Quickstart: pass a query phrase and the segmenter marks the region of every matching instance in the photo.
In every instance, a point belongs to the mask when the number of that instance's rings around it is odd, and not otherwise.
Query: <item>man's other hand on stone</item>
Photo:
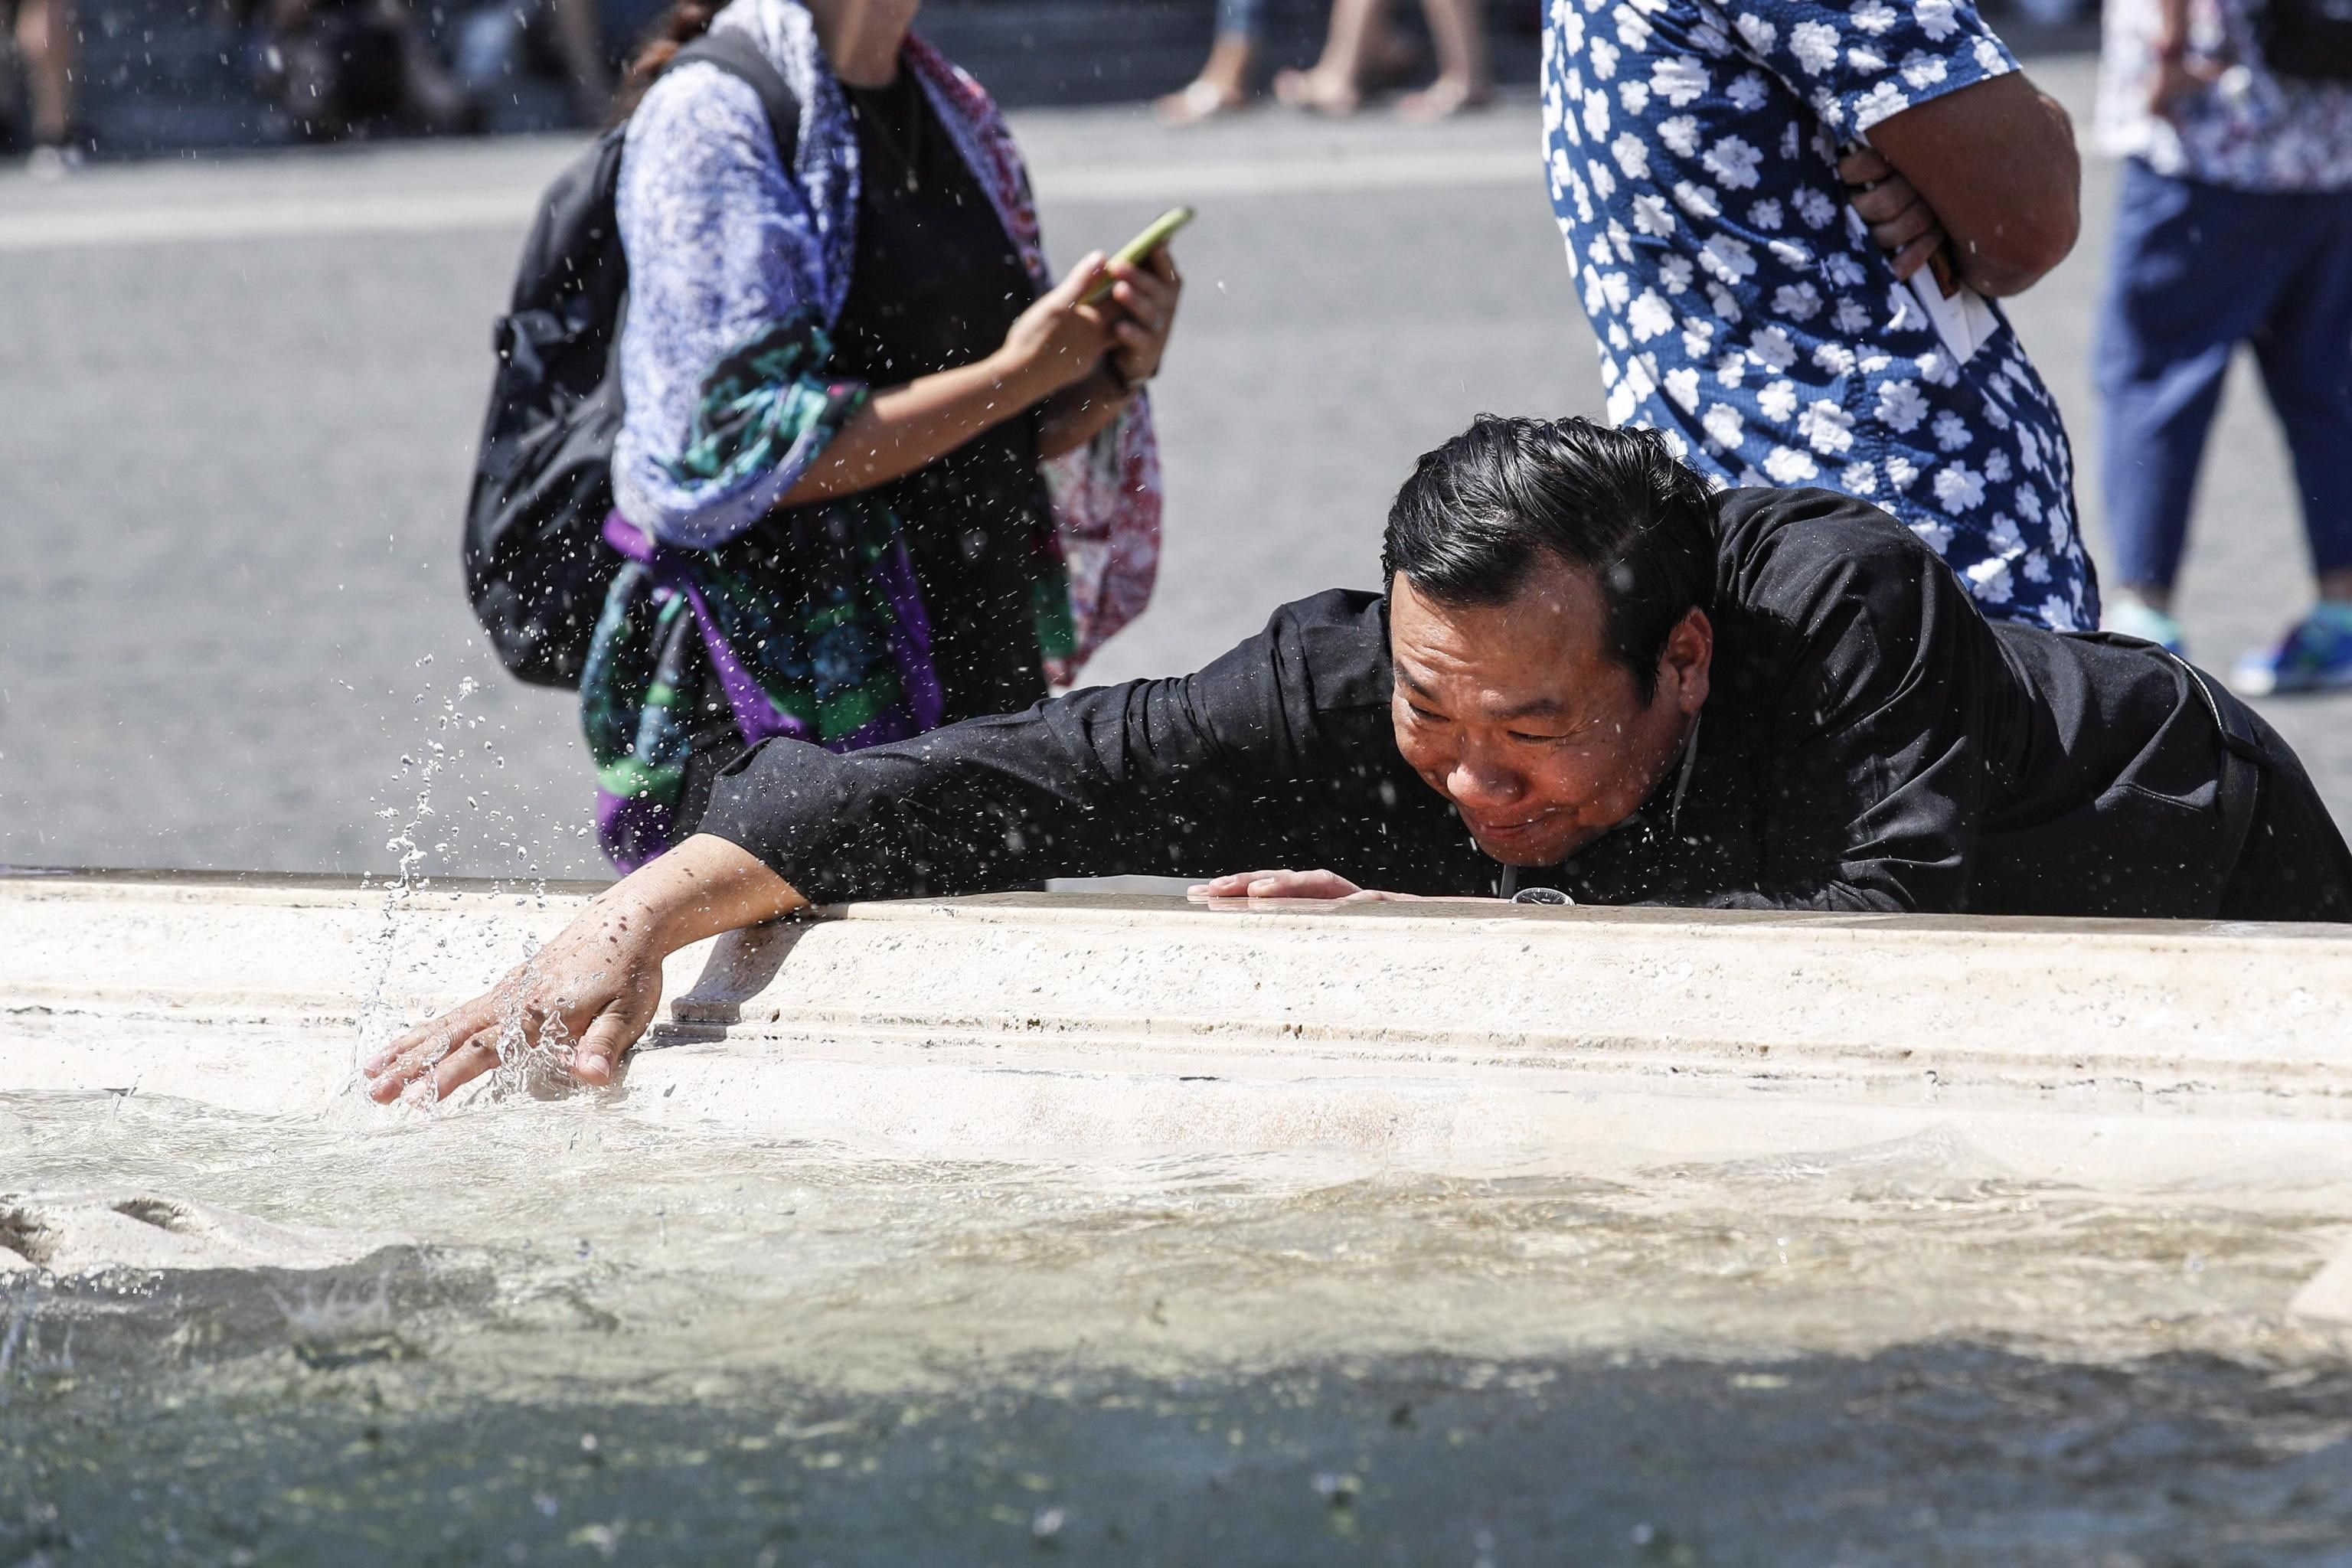
[[[1370,901],[1412,900],[1418,896],[1361,888],[1348,879],[1327,869],[1278,868],[1229,873],[1188,889],[1188,896],[1194,900],[1300,900],[1331,901]]]

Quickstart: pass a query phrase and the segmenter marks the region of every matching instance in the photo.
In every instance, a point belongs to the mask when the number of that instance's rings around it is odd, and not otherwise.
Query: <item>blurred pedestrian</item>
[[[454,66],[457,79],[479,99],[494,102],[501,85],[519,76],[557,80],[563,86],[574,122],[585,126],[604,124],[611,113],[614,74],[635,54],[639,41],[664,9],[657,0],[648,7],[646,0],[500,0],[465,16],[457,26]]]
[[[38,168],[59,169],[81,151],[75,139],[73,75],[78,54],[72,0],[0,0],[0,144],[16,136],[30,150]],[[21,96],[15,82],[21,72]]]
[[[1320,59],[1309,70],[1284,69],[1274,77],[1275,96],[1287,106],[1343,117],[1357,112],[1368,93],[1405,80],[1420,62],[1420,54],[1393,26],[1387,0],[1335,0]],[[1250,100],[1254,71],[1263,42],[1265,0],[1218,0],[1216,34],[1210,55],[1192,84],[1158,100],[1159,114],[1171,124],[1190,124],[1244,106]],[[1423,0],[1439,58],[1438,79],[1400,101],[1401,114],[1425,121],[1488,101],[1492,91],[1482,0]]]
[[[1253,78],[1262,43],[1265,0],[1218,0],[1212,50],[1194,79],[1182,89],[1159,99],[1156,108],[1162,120],[1170,124],[1192,124],[1245,106],[1252,100]]]
[[[754,742],[782,733],[846,751],[1031,705],[1143,606],[1157,565],[1158,465],[1141,387],[1161,363],[1181,286],[1164,251],[1146,268],[1120,267],[1103,303],[1085,302],[1105,263],[1092,256],[1056,285],[1047,277],[1025,173],[1006,126],[981,86],[908,31],[919,0],[736,0],[724,9],[680,0],[623,88],[643,95],[629,121],[617,200],[631,289],[619,359],[625,415],[612,462],[617,510],[606,536],[632,560],[613,586],[582,679],[584,723],[601,782],[599,836],[616,866],[641,864],[692,828],[718,773]],[[756,89],[707,61],[664,68],[680,46],[709,30],[749,39],[798,99],[798,126],[772,129]]]
[[[1412,52],[1394,34],[1388,16],[1389,0],[1335,0],[1322,56],[1310,69],[1277,72],[1274,84],[1275,96],[1286,105],[1342,118],[1357,111],[1368,92],[1410,68]],[[1422,0],[1435,51],[1439,73],[1429,86],[1399,100],[1398,113],[1408,120],[1427,123],[1488,102],[1493,95],[1483,0]]]
[[[1967,0],[1749,0],[1728,15],[1706,0],[1649,0],[1603,12],[1555,5],[1546,37],[1543,84],[1551,198],[1597,338],[1609,420],[1665,431],[1676,455],[1726,484],[1827,488],[1862,498],[1897,516],[1958,573],[1987,616],[2074,631],[2097,626],[2096,585],[2076,527],[2070,447],[2058,409],[1992,298],[2025,289],[2063,258],[2076,237],[2079,166],[2065,111],[2031,84]]]
[[[602,124],[610,110],[613,83],[603,21],[596,0],[502,0],[467,14],[457,25],[453,67],[457,80],[481,101],[495,102],[504,85],[520,77],[555,78],[562,82],[574,123],[584,126]]]
[[[480,109],[451,75],[405,0],[264,0],[245,13],[258,17],[256,73],[262,94],[284,111],[303,136],[316,140],[337,140],[383,128],[430,134],[460,132],[480,129]]]
[[[2179,649],[2183,638],[2172,607],[2197,474],[2229,363],[2240,344],[2251,344],[2292,456],[2318,592],[2316,604],[2273,647],[2240,660],[2233,683],[2253,695],[2352,685],[2352,23],[2336,22],[2335,79],[2289,73],[2329,68],[2326,38],[2283,42],[2278,28],[2308,0],[2273,0],[2269,48],[2246,0],[2108,0],[2098,129],[2105,150],[2126,160],[2095,355],[2104,406],[2103,484],[2121,585],[2109,625]]]

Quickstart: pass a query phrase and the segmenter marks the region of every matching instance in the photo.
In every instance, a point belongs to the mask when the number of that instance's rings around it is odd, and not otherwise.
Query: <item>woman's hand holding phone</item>
[[[1087,378],[1112,348],[1118,312],[1107,302],[1087,303],[1085,296],[1104,279],[1108,258],[1099,251],[1088,254],[1063,279],[1024,311],[1010,329],[997,356],[1001,379],[1026,404],[1037,402]]]
[[[1108,299],[1124,313],[1111,328],[1117,345],[1109,358],[1118,378],[1127,388],[1139,385],[1157,374],[1173,326],[1182,289],[1182,279],[1170,253],[1164,246],[1153,252],[1141,266],[1116,261],[1109,264],[1113,285]]]
[[[1026,405],[1045,401],[1082,384],[1097,371],[1123,395],[1158,374],[1181,300],[1182,281],[1166,246],[1169,238],[1191,218],[1190,208],[1166,213],[1114,258],[1092,252],[1017,320],[995,358],[999,380]]]

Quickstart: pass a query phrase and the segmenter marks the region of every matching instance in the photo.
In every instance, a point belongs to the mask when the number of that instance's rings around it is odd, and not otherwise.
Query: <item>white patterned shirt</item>
[[[1964,0],[1552,0],[1542,71],[1550,196],[1599,344],[1609,419],[1662,430],[1684,459],[1727,484],[1827,487],[1871,500],[1906,523],[1954,567],[1988,616],[2073,630],[2097,625],[2096,589],[2076,526],[2070,448],[2057,408],[1996,306],[1983,315],[1990,334],[1965,361],[1952,352],[1883,253],[1852,226],[1835,163],[1839,144],[1916,103],[2012,70],[2015,61]]]
[[[2319,192],[2352,189],[2352,86],[2296,80],[2273,74],[2263,61],[2252,14],[2242,0],[2191,0],[2189,42],[2193,57],[2226,65],[2219,80],[2178,100],[2167,117],[2148,107],[2148,91],[2158,71],[2156,40],[2161,27],[2158,0],[2106,0],[2096,129],[2099,146],[2111,156],[2141,159],[2160,174],[2254,192]]]

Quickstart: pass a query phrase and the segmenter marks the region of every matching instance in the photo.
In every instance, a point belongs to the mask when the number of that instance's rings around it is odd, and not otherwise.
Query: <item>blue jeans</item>
[[[2352,193],[2253,193],[2164,176],[2134,159],[2126,164],[2108,284],[2097,331],[2096,376],[2105,408],[2102,455],[2106,518],[2116,558],[2110,580],[2170,588],[2183,554],[2194,485],[2229,363],[2238,343],[2250,343],[2292,454],[2315,570],[2352,568]]]
[[[1239,36],[1256,42],[1262,34],[1265,16],[1265,0],[1216,0],[1216,32],[1219,37]]]

